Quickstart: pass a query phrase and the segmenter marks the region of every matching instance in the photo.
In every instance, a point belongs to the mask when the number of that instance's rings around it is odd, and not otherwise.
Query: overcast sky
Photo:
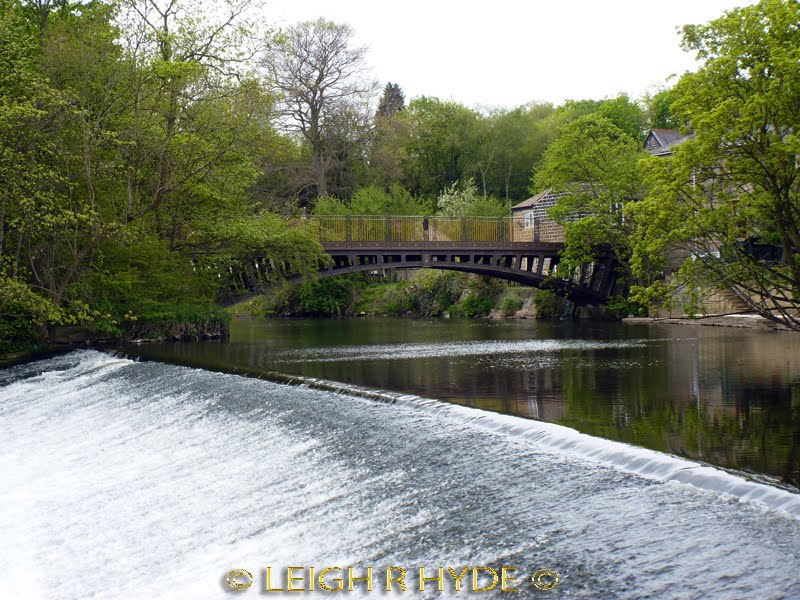
[[[670,75],[694,69],[694,56],[681,51],[677,28],[686,23],[704,23],[735,7],[753,4],[754,0],[498,0],[475,2],[471,0],[407,0],[391,2],[348,0],[270,0],[263,9],[269,22],[283,26],[322,16],[338,23],[347,23],[355,29],[358,43],[371,47],[367,58],[375,78],[383,85],[390,80],[399,84],[408,99],[422,95],[454,100],[473,107],[514,107],[534,100],[561,103],[564,99],[603,98],[626,92],[636,99],[649,89],[664,83]]]

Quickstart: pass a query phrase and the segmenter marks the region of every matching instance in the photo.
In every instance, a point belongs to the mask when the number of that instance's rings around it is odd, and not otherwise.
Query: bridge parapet
[[[457,244],[505,247],[520,243],[545,243],[562,244],[564,240],[562,231],[546,230],[534,236],[531,231],[525,231],[520,220],[510,217],[474,217],[464,218],[432,216],[323,216],[309,218],[315,227],[320,242],[326,247],[354,247],[369,244],[402,244],[417,247]]]

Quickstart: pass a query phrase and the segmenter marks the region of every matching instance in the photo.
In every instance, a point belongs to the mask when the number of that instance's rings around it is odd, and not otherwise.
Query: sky
[[[681,50],[678,28],[687,23],[705,23],[736,7],[753,4],[753,0],[486,0],[479,3],[472,0],[404,0],[400,2],[345,0],[272,0],[263,6],[264,16],[274,25],[283,26],[320,17],[349,25],[356,31],[355,44],[369,46],[368,61],[373,76],[383,86],[389,81],[400,84],[407,100],[424,95],[455,101],[474,108],[511,108],[534,101],[559,104],[568,99],[601,99],[625,92],[635,99],[668,83],[669,76],[697,68],[694,56]]]

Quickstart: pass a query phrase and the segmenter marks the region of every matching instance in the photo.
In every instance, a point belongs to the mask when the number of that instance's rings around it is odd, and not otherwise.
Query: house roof
[[[533,206],[538,203],[552,192],[552,190],[548,188],[538,194],[519,203],[511,207],[511,210],[524,209]]]
[[[651,129],[644,143],[644,148],[654,156],[661,156],[671,154],[675,147],[694,137],[694,134],[683,135],[679,129]]]
[[[683,137],[679,129],[651,129],[648,135],[648,138],[653,137],[660,147],[667,146]]]

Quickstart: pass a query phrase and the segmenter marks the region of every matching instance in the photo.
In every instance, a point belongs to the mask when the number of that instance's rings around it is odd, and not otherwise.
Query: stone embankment
[[[753,313],[739,313],[737,314],[729,314],[711,315],[693,318],[685,317],[629,317],[622,320],[627,323],[670,324],[727,327],[781,331],[792,331],[789,327],[772,321]]]

